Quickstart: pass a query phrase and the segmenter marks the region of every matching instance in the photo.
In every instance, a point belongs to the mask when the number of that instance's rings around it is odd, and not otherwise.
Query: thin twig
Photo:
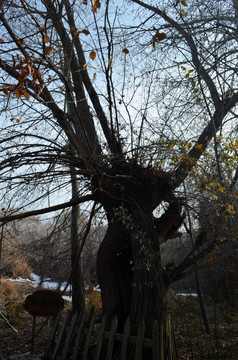
[[[0,314],[2,317],[13,330],[17,333],[19,333],[17,329],[12,326],[8,320],[2,313],[1,311]]]

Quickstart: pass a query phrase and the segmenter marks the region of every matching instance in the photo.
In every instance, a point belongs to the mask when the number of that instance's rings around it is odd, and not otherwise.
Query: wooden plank
[[[78,328],[77,338],[76,336],[74,351],[72,356],[72,360],[77,360],[78,358],[78,353],[80,349],[81,343],[84,335],[84,331],[86,323],[85,318],[85,314],[83,314],[82,317],[79,329]]]
[[[65,330],[68,320],[70,316],[70,311],[68,311],[65,316],[63,322],[63,324],[61,326],[60,331],[55,348],[52,358],[52,360],[55,360],[59,354],[60,349],[61,349],[65,334]]]
[[[178,352],[176,340],[174,330],[173,325],[171,322],[172,326],[172,336],[174,347],[173,345],[174,351],[174,359],[177,360],[178,358]]]
[[[126,320],[124,327],[124,331],[122,341],[121,355],[120,359],[122,360],[126,360],[127,353],[128,337],[129,339],[130,329],[130,321],[129,316]]]
[[[161,360],[165,360],[164,355],[165,355],[164,342],[164,324],[162,320],[160,324],[160,329],[161,333],[160,334],[160,344],[161,356]]]
[[[117,325],[118,321],[117,322],[117,317],[115,316],[112,322],[111,326],[109,339],[108,344],[108,346],[106,360],[111,360],[112,358],[113,351],[114,345],[114,340],[116,332]]]
[[[169,343],[169,350],[170,354],[169,355],[171,360],[175,360],[178,359],[178,355],[177,350],[175,338],[172,321],[171,316],[172,315],[168,313],[167,318],[167,336]]]
[[[87,360],[88,353],[90,344],[91,337],[93,332],[93,330],[95,323],[96,317],[95,313],[93,313],[89,326],[88,332],[87,333],[85,345],[83,353],[83,360]]]
[[[145,328],[145,324],[144,321],[140,321],[142,322],[140,323],[138,329],[136,345],[135,360],[141,360],[142,356],[143,342]]]
[[[101,323],[101,324],[98,335],[97,340],[97,345],[95,350],[94,359],[94,360],[98,360],[99,359],[102,345],[103,338],[105,325],[105,317],[103,317]]]
[[[69,351],[69,347],[72,336],[72,334],[74,330],[75,324],[78,317],[78,312],[75,312],[70,323],[70,327],[68,331],[67,332],[65,341],[62,353],[62,360],[67,360],[67,355]]]
[[[153,360],[159,360],[160,356],[159,349],[159,329],[158,322],[155,320],[153,323],[152,333],[153,337]]]
[[[45,348],[43,359],[48,359],[50,360],[53,354],[52,348],[54,347],[55,337],[56,333],[59,323],[61,316],[61,312],[59,312],[53,324],[53,326],[47,344]]]

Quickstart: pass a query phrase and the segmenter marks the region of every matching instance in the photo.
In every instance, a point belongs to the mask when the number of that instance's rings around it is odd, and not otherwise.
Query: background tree
[[[3,110],[5,117],[1,139],[1,180],[4,203],[21,186],[20,200],[26,209],[27,203],[23,198],[24,191],[31,191],[31,206],[37,207],[48,193],[51,202],[57,196],[71,198],[64,186],[70,183],[70,168],[74,168],[80,185],[78,197],[61,205],[44,207],[37,213],[54,210],[90,200],[103,207],[108,223],[108,229],[98,253],[97,268],[102,292],[103,308],[108,326],[115,313],[119,318],[119,328],[129,314],[135,329],[141,319],[145,319],[147,336],[151,331],[150,323],[156,318],[160,321],[165,317],[165,294],[170,283],[181,277],[189,266],[214,244],[214,237],[207,238],[205,231],[200,232],[194,242],[193,250],[178,264],[161,265],[161,244],[174,235],[183,223],[183,182],[195,182],[199,167],[204,161],[213,159],[221,187],[226,179],[221,165],[220,154],[223,150],[219,137],[224,133],[231,136],[231,156],[237,156],[237,143],[233,132],[237,130],[236,104],[238,99],[236,76],[237,11],[236,2],[208,2],[164,1],[160,8],[138,0],[123,2],[120,10],[112,0],[101,3],[97,0],[90,5],[85,2],[43,0],[39,3],[22,1],[5,2],[1,7],[1,55]],[[229,193],[219,192],[222,207],[228,212],[235,211],[230,203],[237,177],[236,164],[231,161],[228,179],[232,185]],[[19,200],[14,198],[15,207],[19,207]],[[1,220],[15,219],[13,216]]]

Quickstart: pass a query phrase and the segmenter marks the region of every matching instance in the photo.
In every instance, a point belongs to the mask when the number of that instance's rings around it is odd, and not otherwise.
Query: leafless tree
[[[91,201],[92,216],[99,203],[103,208],[108,222],[108,230],[100,247],[97,260],[98,276],[102,292],[103,308],[108,326],[113,316],[118,315],[120,328],[128,314],[134,326],[143,318],[146,324],[146,333],[150,335],[152,319],[163,319],[165,312],[165,294],[169,284],[179,278],[201,253],[207,238],[205,232],[201,232],[195,240],[194,248],[178,267],[173,264],[161,265],[161,244],[174,235],[185,220],[183,214],[182,182],[195,181],[199,166],[206,157],[210,165],[213,161],[221,183],[225,181],[219,153],[226,150],[217,137],[237,131],[237,37],[237,2],[209,2],[163,1],[160,9],[157,2],[147,3],[139,0],[123,1],[119,7],[112,1],[101,2],[94,0],[91,5],[67,0],[43,0],[39,2],[5,1],[1,10],[1,55],[0,66],[2,71],[3,123],[1,138],[1,181],[5,202],[21,186],[22,192],[14,201],[19,208],[19,197],[26,207],[22,194],[30,191],[35,209],[48,192],[51,199],[62,192],[66,201],[22,214],[40,213]],[[73,167],[79,185],[76,197],[68,194],[65,186],[71,182],[70,171]],[[237,180],[235,164],[231,162],[229,179],[232,184]],[[231,211],[228,194],[222,200],[222,206]],[[14,214],[10,217],[4,217],[2,221],[14,219]],[[231,156],[238,153],[234,147]]]

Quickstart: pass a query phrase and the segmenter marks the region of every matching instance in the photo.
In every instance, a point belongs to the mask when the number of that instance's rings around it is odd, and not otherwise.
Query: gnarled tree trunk
[[[125,320],[129,315],[132,326],[132,330],[135,334],[142,319],[145,323],[145,336],[152,336],[152,324],[155,319],[161,324],[166,314],[165,299],[167,287],[165,270],[161,266],[159,235],[163,231],[157,227],[153,214],[154,204],[162,201],[164,197],[168,195],[170,188],[169,180],[162,174],[149,173],[143,168],[132,168],[130,174],[134,175],[132,179],[127,181],[120,179],[118,175],[114,178],[110,176],[116,183],[109,183],[109,177],[100,181],[100,192],[98,196],[108,214],[108,229],[99,249],[97,259],[97,268],[98,278],[101,288],[103,307],[103,313],[106,318],[106,328],[109,329],[114,315],[118,316],[118,331],[122,331]],[[143,360],[151,358],[151,354],[144,354]]]

